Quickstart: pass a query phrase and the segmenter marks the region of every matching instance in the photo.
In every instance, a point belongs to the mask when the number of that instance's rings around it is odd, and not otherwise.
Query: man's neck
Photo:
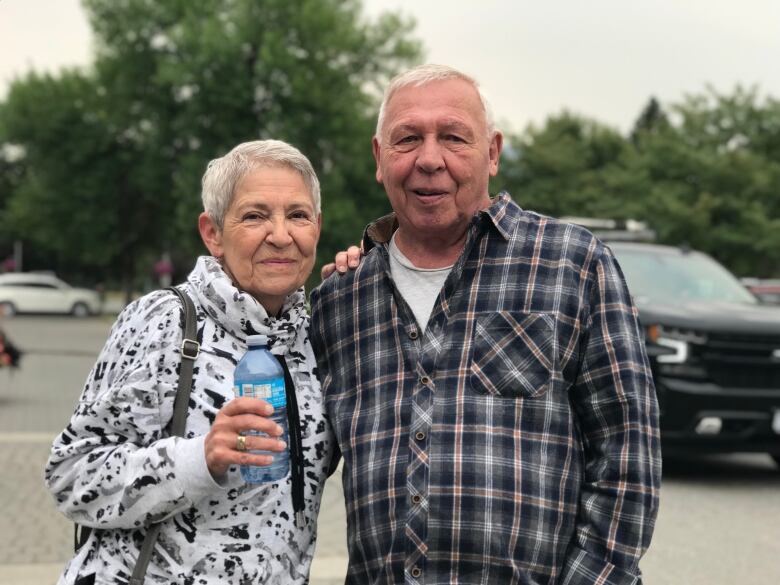
[[[399,227],[395,234],[395,244],[404,256],[417,268],[428,269],[443,268],[453,265],[460,255],[466,242],[468,230],[464,229],[461,233],[436,235],[426,234],[413,234],[409,231]]]

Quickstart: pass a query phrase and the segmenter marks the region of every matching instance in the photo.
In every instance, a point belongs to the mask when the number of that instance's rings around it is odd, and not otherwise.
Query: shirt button
[[[415,438],[417,441],[421,441],[425,439],[425,433],[421,431],[419,431],[415,434]]]
[[[416,567],[413,567],[411,571],[411,575],[415,578],[417,578],[421,576],[422,572],[423,571],[419,568],[415,566]]]
[[[416,329],[412,329],[409,333],[409,337],[413,340],[418,338],[418,333]]]
[[[420,503],[422,499],[420,495],[416,494],[412,496],[412,501],[414,504],[418,504]]]
[[[428,385],[431,381],[431,379],[427,376],[423,376],[420,380],[420,382],[424,385]]]

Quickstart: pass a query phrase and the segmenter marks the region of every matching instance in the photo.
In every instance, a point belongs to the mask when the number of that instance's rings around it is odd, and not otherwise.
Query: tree
[[[529,127],[523,134],[509,138],[499,175],[493,182],[492,189],[507,188],[522,206],[554,216],[574,215],[645,220],[658,234],[660,242],[675,245],[686,243],[713,255],[740,275],[770,276],[780,274],[780,101],[760,98],[756,90],[737,87],[730,95],[721,95],[711,89],[665,108],[651,98],[627,138],[600,123],[564,112],[548,119],[542,128]]]
[[[319,257],[330,258],[334,251],[359,238],[364,222],[387,209],[386,199],[374,181],[370,145],[377,90],[391,74],[417,60],[420,45],[409,37],[413,24],[389,13],[372,22],[364,20],[357,0],[204,0],[199,2],[142,0],[84,0],[97,43],[94,69],[88,74],[69,73],[57,78],[28,77],[15,83],[3,113],[3,142],[21,145],[28,154],[31,171],[14,202],[35,192],[35,204],[63,211],[72,202],[64,217],[80,219],[69,231],[76,232],[117,212],[109,223],[114,230],[106,241],[108,226],[88,239],[106,242],[103,246],[59,236],[60,253],[84,257],[91,265],[132,276],[135,270],[147,270],[162,251],[171,251],[177,268],[189,267],[200,246],[194,221],[200,209],[200,179],[208,161],[245,140],[273,137],[295,144],[312,160],[323,184],[324,229]],[[65,176],[72,164],[52,165],[45,161],[62,149],[48,129],[50,116],[67,119],[68,148],[79,154],[78,192]],[[31,201],[14,205],[18,219],[35,225],[43,240],[59,226],[50,214],[35,219]],[[35,117],[23,115],[29,98],[38,104]],[[57,104],[46,100],[45,93],[61,95]]]
[[[25,166],[22,160],[22,152],[9,146],[0,147],[0,263],[12,256],[14,243],[17,239],[21,238],[21,234],[12,219],[6,211],[12,195],[19,187],[22,182],[25,172]]]
[[[670,108],[670,124],[658,131],[637,133],[639,151],[635,172],[643,180],[642,198],[645,202],[645,217],[650,218],[662,241],[670,243],[686,242],[713,255],[741,275],[769,276],[780,272],[780,102],[772,99],[761,100],[756,91],[737,87],[731,95],[721,95],[711,89],[702,94],[691,96]]]
[[[618,132],[595,121],[565,112],[548,119],[542,128],[529,127],[523,135],[509,137],[507,149],[501,163],[499,176],[493,181],[492,188],[508,190],[523,207],[553,216],[570,216],[625,217],[632,213],[630,179],[627,163],[629,145]]]
[[[3,136],[23,152],[24,173],[7,203],[6,216],[15,231],[39,250],[45,250],[48,263],[41,268],[70,268],[69,273],[82,275],[90,269],[118,276],[135,256],[166,214],[165,200],[138,190],[131,170],[137,166],[138,153],[123,143],[121,135],[107,121],[106,104],[95,91],[93,79],[76,71],[65,71],[59,77],[32,75],[13,85],[0,117],[0,126]]]
[[[658,131],[668,127],[668,120],[666,114],[660,104],[655,97],[651,97],[635,123],[630,136],[632,143],[636,146],[641,135]]]

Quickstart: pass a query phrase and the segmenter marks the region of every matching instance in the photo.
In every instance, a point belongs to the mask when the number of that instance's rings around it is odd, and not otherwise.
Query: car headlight
[[[685,363],[688,358],[689,349],[688,342],[674,339],[669,339],[661,337],[657,340],[657,344],[663,347],[669,348],[673,351],[669,353],[659,353],[656,359],[659,363],[680,364]]]
[[[645,333],[648,344],[648,353],[654,357],[658,363],[667,364],[681,364],[686,362],[690,355],[690,344],[700,345],[706,343],[706,336],[691,330],[667,327],[657,324],[646,327]]]

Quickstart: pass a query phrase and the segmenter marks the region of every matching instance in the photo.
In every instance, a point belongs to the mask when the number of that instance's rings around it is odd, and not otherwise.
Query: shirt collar
[[[488,222],[493,225],[500,235],[507,241],[515,230],[518,222],[520,208],[514,204],[509,193],[504,191],[496,196],[489,207],[476,213],[470,225],[484,221]],[[393,234],[398,227],[398,223],[395,213],[390,213],[369,224],[364,231],[361,247],[364,253],[377,246],[388,244]]]
[[[489,208],[478,213],[492,224],[498,232],[505,240],[509,240],[511,236],[515,231],[518,223],[520,208],[513,201],[510,194],[505,191],[501,191],[493,200],[493,202]]]

